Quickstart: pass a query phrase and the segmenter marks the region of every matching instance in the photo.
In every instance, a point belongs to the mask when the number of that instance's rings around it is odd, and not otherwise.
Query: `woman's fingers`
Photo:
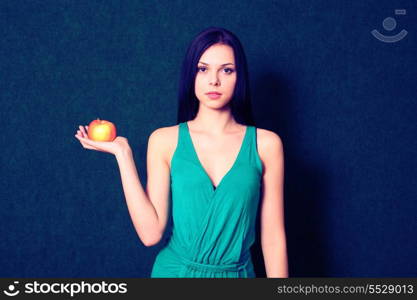
[[[90,149],[92,149],[104,152],[112,152],[111,146],[112,148],[112,146],[110,142],[94,141],[88,138],[89,137],[84,137],[78,136],[77,138],[83,143],[87,146],[85,147],[93,147]]]
[[[82,139],[83,138],[81,132],[78,130],[76,135],[75,136],[80,142],[84,148],[89,149],[93,149],[95,148],[85,143]]]
[[[81,142],[85,144],[90,146],[94,146],[94,141],[91,141],[88,137],[84,137],[81,135],[83,135],[80,131],[78,135],[75,136],[81,141],[79,142]]]
[[[88,138],[82,130],[77,130],[77,134],[75,136],[80,142],[83,146],[84,148],[98,150],[92,145],[91,144],[92,141],[89,139]]]
[[[86,126],[87,130],[83,127],[83,126],[79,125],[79,130],[77,130],[77,134],[75,136],[80,142],[85,149],[90,149],[99,151],[103,152],[114,153],[115,149],[118,145],[117,145],[112,142],[110,142],[94,141],[88,138],[87,129],[88,131],[88,126]]]
[[[97,150],[96,148],[90,145],[89,145],[82,141],[80,141],[80,142],[84,148],[88,149]]]
[[[97,149],[91,146],[84,144],[86,143],[81,142],[81,143],[85,149],[97,150]]]
[[[82,135],[82,137],[87,137],[88,135],[88,134],[84,127],[80,125],[79,127],[81,131]]]

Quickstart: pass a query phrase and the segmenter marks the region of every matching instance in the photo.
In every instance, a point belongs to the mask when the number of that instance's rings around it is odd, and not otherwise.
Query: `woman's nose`
[[[210,84],[213,85],[217,86],[218,85],[220,84],[217,74],[213,74],[213,76],[212,74],[210,78],[209,81],[210,79]]]

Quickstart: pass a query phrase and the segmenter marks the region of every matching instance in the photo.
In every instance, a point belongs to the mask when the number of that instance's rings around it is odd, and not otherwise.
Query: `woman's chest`
[[[216,139],[202,136],[198,137],[194,136],[193,139],[194,152],[201,166],[210,178],[213,184],[217,186],[226,173],[232,168],[238,156],[242,146],[242,138],[238,136],[231,136],[227,138],[218,138]]]

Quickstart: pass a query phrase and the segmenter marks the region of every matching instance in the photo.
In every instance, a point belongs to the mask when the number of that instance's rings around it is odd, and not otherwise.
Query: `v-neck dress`
[[[231,168],[223,177],[217,187],[214,187],[211,180],[200,161],[192,141],[187,122],[181,122],[179,126],[179,130],[177,146],[171,161],[171,169],[172,229],[172,233],[167,244],[157,255],[151,273],[151,278],[255,278],[250,249],[255,240],[255,224],[260,194],[262,173],[262,164],[257,151],[256,136],[256,126],[246,126],[246,131],[238,154]]]

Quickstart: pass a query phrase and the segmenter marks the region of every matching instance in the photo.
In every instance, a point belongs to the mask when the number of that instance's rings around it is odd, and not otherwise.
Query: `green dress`
[[[179,123],[179,131],[177,147],[172,158],[171,167],[172,217],[173,222],[172,233],[167,244],[157,255],[151,273],[151,278],[255,278],[250,249],[255,239],[255,224],[260,194],[262,171],[262,164],[257,151],[256,134],[256,126],[247,126],[243,141],[235,162],[215,188],[201,163],[194,148],[187,122]]]

